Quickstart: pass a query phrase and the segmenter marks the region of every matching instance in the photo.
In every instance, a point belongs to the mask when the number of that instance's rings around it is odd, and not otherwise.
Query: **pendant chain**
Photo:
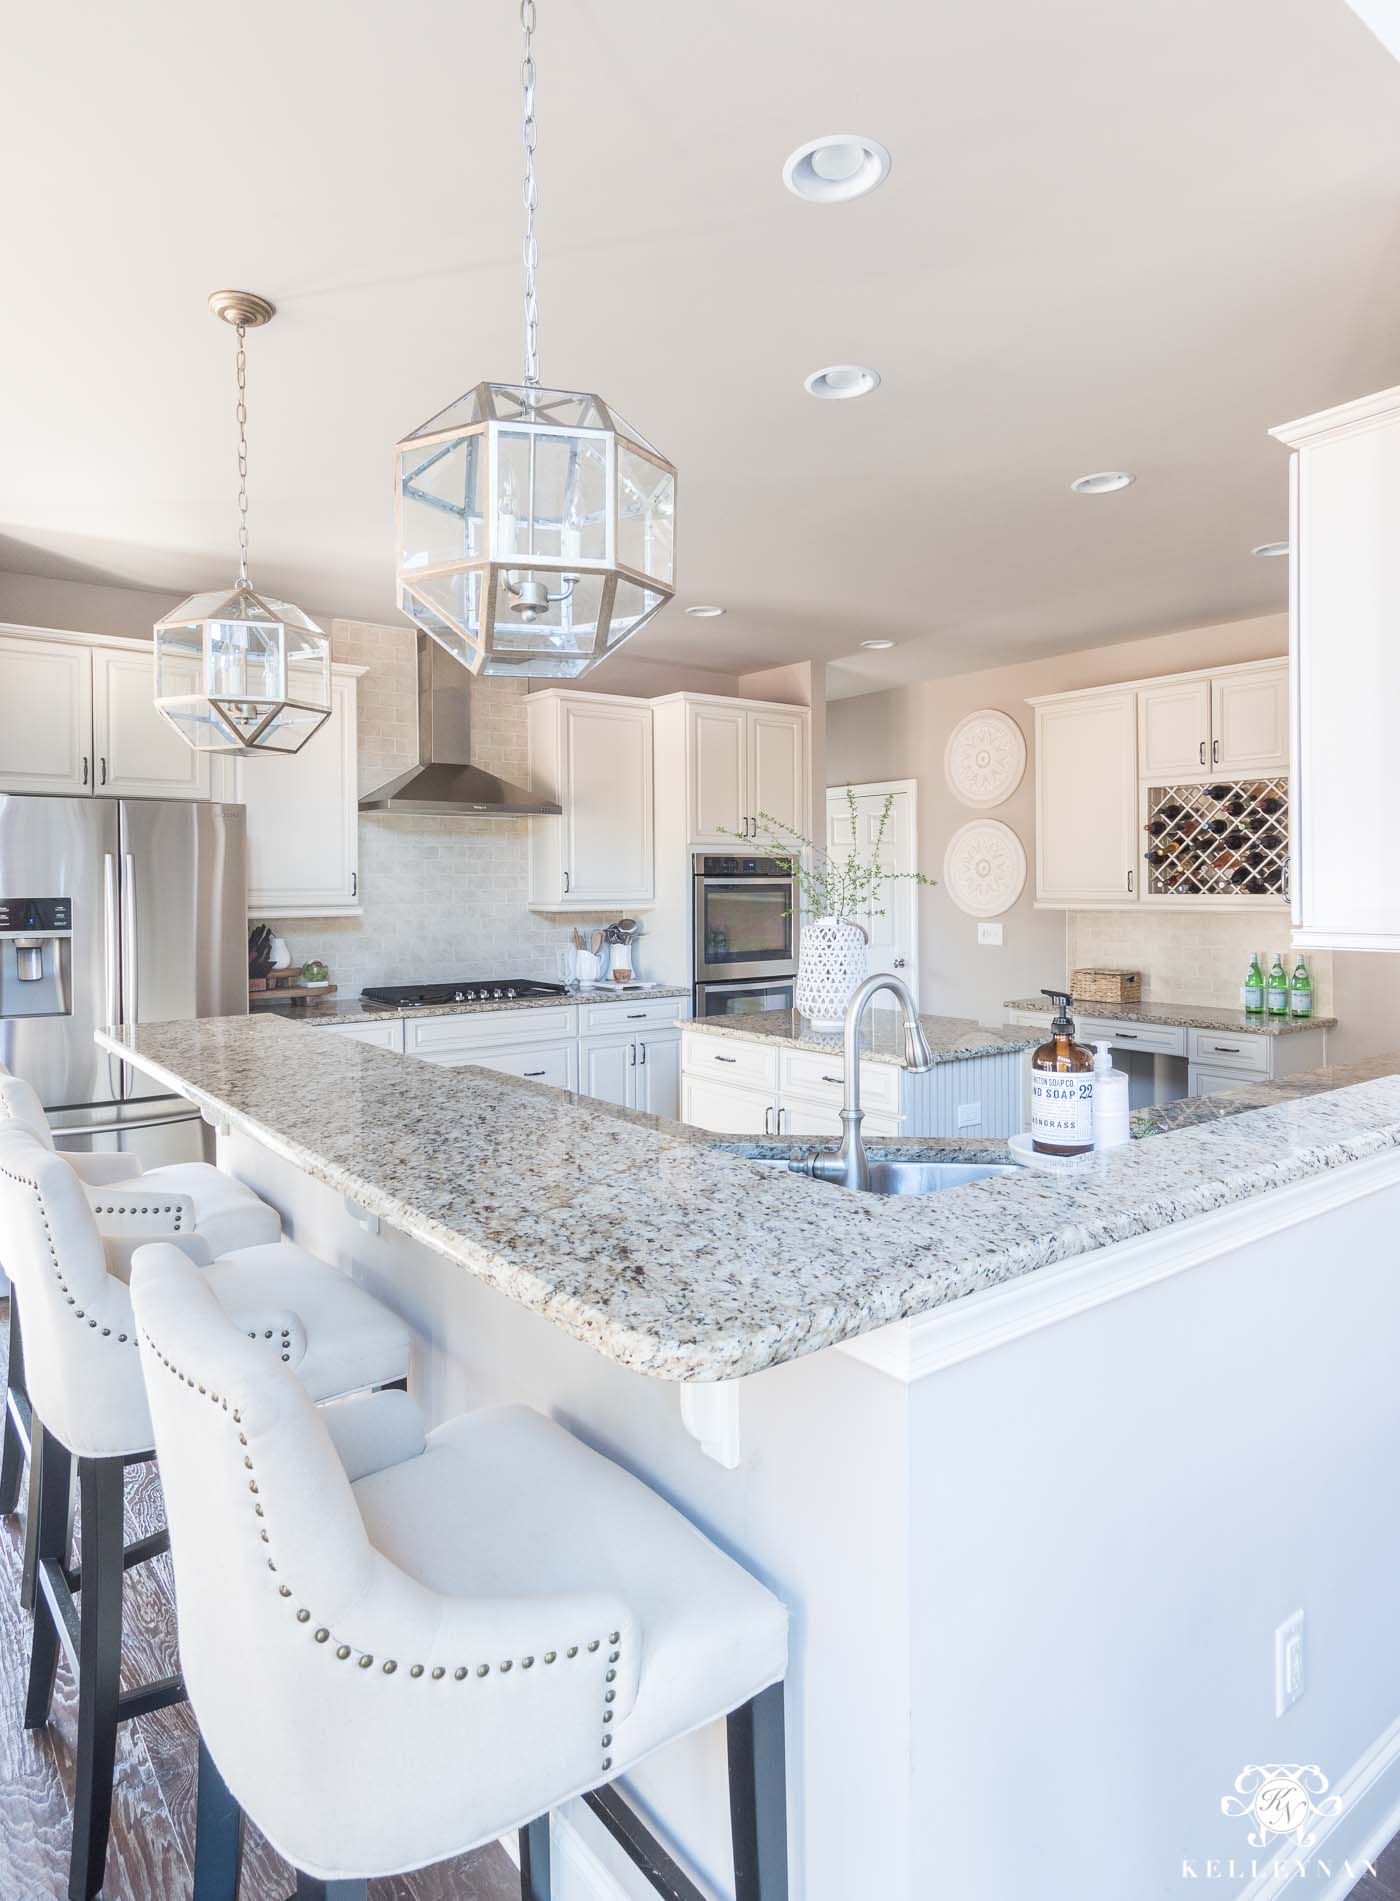
[[[536,294],[536,275],[538,251],[534,225],[538,197],[534,166],[536,127],[534,108],[536,74],[532,50],[532,38],[535,26],[535,0],[521,0],[520,19],[524,37],[524,51],[522,63],[524,172],[523,197],[526,217],[523,247],[525,386],[537,386],[539,381],[538,336],[538,310]]]
[[[247,586],[249,580],[248,557],[248,506],[247,483],[248,461],[247,457],[246,352],[245,348],[246,326],[240,322],[236,327],[237,344],[236,361],[238,448],[239,491],[238,496],[239,524],[238,538],[240,583]]]

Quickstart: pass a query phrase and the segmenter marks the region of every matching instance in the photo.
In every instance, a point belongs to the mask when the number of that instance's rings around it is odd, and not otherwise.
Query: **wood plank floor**
[[[65,1901],[76,1729],[76,1697],[65,1661],[60,1664],[53,1720],[46,1730],[29,1733],[21,1727],[29,1651],[29,1620],[18,1608],[18,1578],[23,1539],[23,1511],[0,1522],[0,1901]],[[121,1726],[105,1901],[187,1901],[191,1886],[196,1731],[187,1704]],[[176,1667],[173,1579],[168,1556],[129,1571],[125,1587],[124,1685],[160,1676]],[[519,1876],[505,1851],[495,1845],[409,1877],[371,1882],[370,1901],[519,1901]],[[293,1880],[287,1867],[250,1826],[240,1901],[285,1901]],[[155,1467],[133,1467],[127,1481],[127,1540],[161,1526],[163,1510]],[[8,1300],[0,1303],[0,1370],[8,1327]]]
[[[1400,1836],[1396,1836],[1377,1861],[1375,1875],[1366,1874],[1350,1893],[1347,1901],[1400,1901]]]

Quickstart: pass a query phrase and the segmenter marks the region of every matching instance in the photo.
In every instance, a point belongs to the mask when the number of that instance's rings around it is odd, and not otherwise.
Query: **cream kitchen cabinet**
[[[1289,771],[1288,666],[1283,661],[1245,664],[1209,674],[1194,674],[1142,685],[1138,690],[1138,778],[1151,785],[1218,777],[1226,780],[1283,775]]]
[[[579,1042],[579,1093],[621,1106],[675,1119],[680,1115],[680,1031],[673,1029],[644,1029],[626,1035],[582,1036]]]
[[[686,846],[733,847],[737,839],[758,838],[767,830],[759,816],[765,813],[785,831],[810,834],[808,785],[810,714],[806,708],[678,693],[655,701],[656,739],[663,774],[674,775],[667,804],[679,807]]]
[[[1087,908],[1136,902],[1138,879],[1137,695],[1130,687],[1113,690],[1034,701],[1036,725],[1036,903],[1048,907]]]
[[[200,799],[211,797],[211,759],[192,750],[154,709],[152,648],[148,642],[10,629],[0,633],[0,792]]]
[[[529,903],[532,908],[557,912],[648,908],[655,900],[653,817],[652,718],[650,703],[623,697],[550,689],[528,697],[529,786],[562,805],[562,816],[532,817],[529,822]]]
[[[358,867],[357,682],[365,668],[336,663],[332,671],[332,711],[326,722],[295,755],[241,755],[234,760],[232,798],[246,805],[248,842],[248,909],[251,917],[320,917],[358,914],[361,910]]]
[[[1296,790],[1292,877],[1293,943],[1299,947],[1400,952],[1400,838],[1386,792],[1387,761],[1393,756],[1400,694],[1400,568],[1395,555],[1400,516],[1400,386],[1274,429],[1292,453],[1291,594],[1292,718],[1296,748]]]

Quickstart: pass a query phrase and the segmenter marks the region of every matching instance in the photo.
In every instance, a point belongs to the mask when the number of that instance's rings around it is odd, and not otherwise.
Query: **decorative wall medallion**
[[[961,720],[950,735],[945,752],[945,774],[952,791],[966,805],[991,808],[1004,802],[1016,790],[1024,773],[1027,758],[1024,736],[1015,721],[999,710],[987,708],[973,712]]]
[[[975,917],[992,917],[1007,911],[1019,898],[1026,882],[1027,866],[1026,853],[1017,835],[1001,821],[982,819],[963,825],[949,842],[944,860],[944,881],[950,896],[962,911]]]

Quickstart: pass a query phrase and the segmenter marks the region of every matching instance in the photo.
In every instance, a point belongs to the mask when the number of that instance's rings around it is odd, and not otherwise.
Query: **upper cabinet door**
[[[1058,906],[1123,905],[1136,901],[1140,866],[1136,811],[1136,692],[1123,690],[1036,706],[1037,840],[1037,902]]]
[[[290,756],[254,755],[237,759],[236,797],[247,806],[249,913],[264,916],[323,916],[359,912],[356,679],[337,672],[333,675],[331,716],[298,753]]]
[[[157,712],[154,705],[153,656],[99,648],[92,651],[94,773],[97,792],[115,795],[204,799],[211,797],[211,755],[195,752]],[[190,691],[195,691],[197,663],[191,659],[187,664]]]
[[[649,905],[655,897],[654,870],[651,709],[645,704],[619,704],[582,694],[562,702],[563,778],[561,800],[567,895],[573,906]]]
[[[1289,708],[1287,664],[1281,662],[1277,667],[1257,668],[1238,674],[1223,674],[1212,680],[1212,740],[1211,769],[1226,778],[1286,774],[1289,770]]]
[[[749,768],[746,813],[751,818],[750,836],[766,835],[769,828],[759,815],[764,814],[776,821],[780,839],[787,831],[806,837],[809,832],[806,789],[805,717],[801,714],[776,711],[753,711],[749,715]]]
[[[747,797],[748,715],[744,709],[707,702],[688,705],[689,740],[688,751],[690,777],[689,796],[691,843],[699,845],[733,846],[737,837],[748,836],[750,812]]]
[[[1210,770],[1211,681],[1199,679],[1141,689],[1137,695],[1138,721],[1139,775],[1143,780],[1156,786],[1194,777]]]
[[[19,793],[81,794],[92,792],[92,671],[90,650],[82,645],[0,635],[0,791]]]

